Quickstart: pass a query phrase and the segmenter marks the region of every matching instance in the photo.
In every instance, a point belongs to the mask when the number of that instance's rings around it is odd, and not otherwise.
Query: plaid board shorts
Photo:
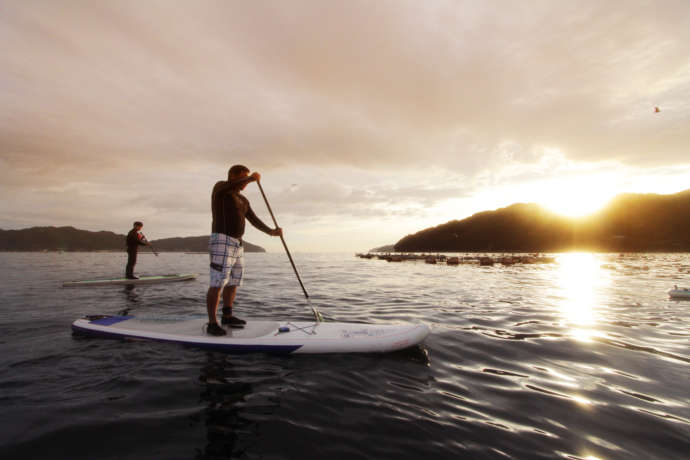
[[[209,240],[210,272],[210,287],[223,287],[227,282],[231,286],[242,286],[244,254],[242,242],[237,239],[221,233],[212,233]]]

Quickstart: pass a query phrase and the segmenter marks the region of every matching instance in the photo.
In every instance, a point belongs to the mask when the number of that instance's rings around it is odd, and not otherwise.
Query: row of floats
[[[507,266],[518,264],[532,264],[555,263],[555,257],[547,257],[539,254],[519,255],[504,255],[495,257],[485,256],[449,256],[441,254],[389,253],[359,253],[355,255],[360,258],[371,259],[375,258],[392,262],[417,261],[423,261],[428,264],[433,264],[444,263],[448,265],[473,264],[477,264],[481,266],[492,266],[496,264],[501,264]]]
[[[483,266],[492,266],[496,264],[501,264],[507,266],[518,264],[550,264],[556,262],[555,257],[549,257],[538,254],[518,255],[504,255],[491,257],[478,255],[470,256],[449,256],[441,254],[393,253],[357,253],[356,257],[367,259],[379,259],[391,262],[418,261],[423,261],[428,264],[433,264],[444,263],[448,265],[473,264]],[[680,289],[677,285],[667,293],[673,299],[685,299],[690,300],[690,289],[682,287]]]

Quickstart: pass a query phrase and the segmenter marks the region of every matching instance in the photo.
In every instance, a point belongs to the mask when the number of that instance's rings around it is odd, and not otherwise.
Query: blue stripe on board
[[[99,325],[108,326],[133,318],[134,316],[129,315],[127,316],[109,316],[102,318],[96,320],[90,321],[90,324],[94,324]]]
[[[174,343],[197,348],[234,353],[247,353],[260,352],[286,354],[291,353],[302,347],[302,345],[249,345],[218,343],[203,343],[189,342],[177,340],[154,338],[135,336],[106,331],[98,331],[80,327],[72,324],[72,329],[75,334],[114,339],[127,339],[146,340],[162,342]]]

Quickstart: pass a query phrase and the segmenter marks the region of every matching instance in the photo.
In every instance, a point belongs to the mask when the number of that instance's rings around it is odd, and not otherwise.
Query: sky
[[[356,1],[134,1],[0,0],[0,229],[50,225],[126,233],[134,220],[142,220],[149,239],[210,234],[210,190],[235,163],[262,173],[261,182],[290,250],[303,252],[362,251],[391,243],[422,229],[518,202],[536,202],[567,216],[594,211],[619,192],[670,194],[690,188],[690,9],[686,0],[624,1]],[[280,241],[248,226],[245,239],[270,251],[282,251]],[[259,218],[270,224],[272,220],[254,183],[244,191]]]

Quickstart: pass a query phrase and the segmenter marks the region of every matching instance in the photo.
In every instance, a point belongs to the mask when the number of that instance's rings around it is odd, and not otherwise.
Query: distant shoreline
[[[78,229],[70,226],[63,227],[34,227],[18,230],[0,230],[0,252],[94,252],[117,253],[126,251],[125,235],[104,231],[96,232]],[[156,252],[204,252],[208,250],[209,235],[202,236],[164,238],[149,241]],[[265,252],[264,248],[245,241],[243,243],[245,252]],[[139,254],[151,253],[150,249],[140,247]]]
[[[113,254],[126,253],[126,249],[118,250],[16,250],[0,249],[0,253],[96,253]],[[183,250],[157,250],[158,254],[167,253],[186,254],[190,255],[199,254],[208,254],[208,252],[195,252]],[[145,254],[155,255],[153,252],[143,250],[138,252],[138,255],[147,255]],[[266,251],[247,251],[244,253],[269,253]]]

